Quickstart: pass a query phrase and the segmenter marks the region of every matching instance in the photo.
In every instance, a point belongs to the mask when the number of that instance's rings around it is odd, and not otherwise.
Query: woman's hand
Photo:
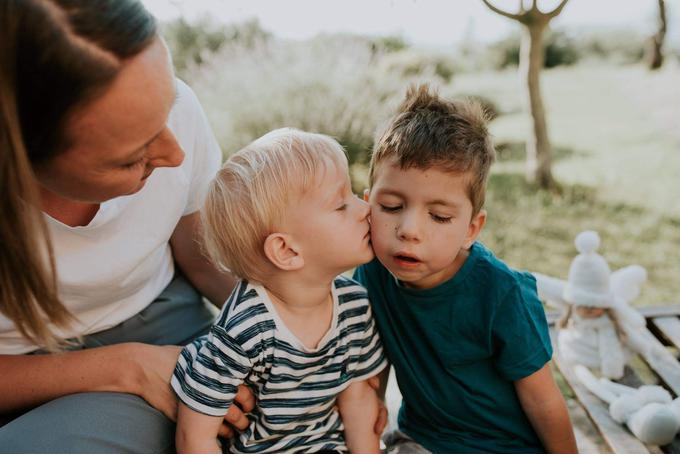
[[[176,396],[170,385],[170,381],[179,355],[183,348],[175,346],[157,346],[142,344],[129,344],[134,353],[132,354],[135,364],[134,393],[141,397],[171,420],[176,422],[178,405]],[[234,436],[234,427],[239,430],[244,430],[248,427],[249,422],[245,414],[253,410],[255,403],[255,399],[250,389],[244,385],[240,385],[235,400],[235,404],[230,407],[219,430],[219,437],[230,438]]]
[[[131,358],[134,362],[133,373],[133,393],[143,398],[150,405],[161,412],[172,421],[177,421],[177,397],[169,384],[179,355],[183,347],[173,346],[158,346],[134,343],[128,345],[132,352]]]

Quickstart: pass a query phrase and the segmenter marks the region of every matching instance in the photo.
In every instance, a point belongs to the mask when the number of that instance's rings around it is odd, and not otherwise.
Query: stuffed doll
[[[680,429],[680,397],[673,400],[669,392],[659,386],[642,386],[636,389],[612,382],[604,378],[596,379],[588,369],[581,365],[575,365],[574,370],[575,374],[588,390],[602,400],[608,403],[610,414],[615,421],[626,425],[633,434],[645,444],[664,445],[672,442],[676,434]]]
[[[641,285],[646,279],[646,270],[634,264],[611,273],[606,260],[596,252],[601,242],[597,233],[592,231],[584,231],[577,236],[575,242],[579,255],[572,261],[567,281],[535,273],[539,295],[542,299],[563,307],[565,314],[560,322],[557,342],[560,356],[573,364],[580,364],[596,369],[605,377],[616,379],[623,377],[624,367],[633,352],[651,354],[656,347],[645,340],[639,331],[645,328],[645,318],[627,304],[639,295]]]

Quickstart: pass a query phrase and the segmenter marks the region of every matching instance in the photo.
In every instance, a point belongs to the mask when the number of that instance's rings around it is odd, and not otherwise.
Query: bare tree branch
[[[517,14],[514,14],[501,10],[493,5],[487,0],[482,0],[483,3],[490,9],[494,12],[505,17],[514,20],[519,21],[521,20],[521,16]]]
[[[664,0],[658,0],[660,25],[659,32],[665,35],[667,28],[666,11],[665,4]]]
[[[552,11],[546,14],[551,19],[559,15],[569,0],[562,0],[560,4]]]

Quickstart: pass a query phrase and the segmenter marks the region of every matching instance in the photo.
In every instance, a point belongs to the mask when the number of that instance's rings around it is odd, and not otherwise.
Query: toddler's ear
[[[366,202],[368,202],[370,193],[370,190],[368,189],[364,189],[363,194],[363,200]]]
[[[304,266],[304,260],[291,236],[283,233],[272,233],[265,239],[264,246],[264,251],[266,256],[273,265],[282,270],[289,271],[298,270]]]

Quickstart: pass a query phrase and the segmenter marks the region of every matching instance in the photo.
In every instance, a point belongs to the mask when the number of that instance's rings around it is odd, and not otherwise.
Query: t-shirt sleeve
[[[352,377],[350,382],[361,381],[367,379],[376,375],[384,369],[387,365],[387,361],[371,310],[370,306],[366,299],[366,310],[363,322],[364,329],[360,340],[361,344],[358,354],[354,360]]]
[[[218,326],[213,326],[209,334],[196,340],[184,348],[180,355],[170,384],[180,400],[186,405],[196,411],[210,416],[224,416],[232,402],[236,394],[238,386],[242,383],[252,368],[251,361],[240,345],[222,328]]]
[[[220,167],[222,159],[221,150],[210,126],[207,118],[194,92],[182,82],[178,80],[178,87],[181,83],[180,95],[189,98],[183,101],[188,104],[187,108],[189,116],[186,120],[194,122],[192,147],[193,160],[190,177],[190,183],[188,199],[183,215],[194,213],[200,209],[205,199],[210,182],[216,174]]]
[[[552,350],[547,322],[544,311],[537,294],[535,280],[527,274],[523,274],[523,279],[510,289],[496,310],[492,324],[492,333],[494,344],[497,350],[496,359],[496,366],[502,376],[511,382],[527,377],[542,368],[552,358]]]

